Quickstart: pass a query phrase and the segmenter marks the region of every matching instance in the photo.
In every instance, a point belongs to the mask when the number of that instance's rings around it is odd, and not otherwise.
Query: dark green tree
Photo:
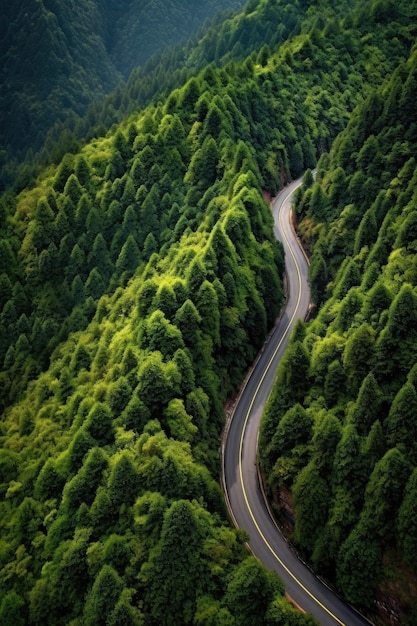
[[[74,172],[81,186],[87,189],[91,186],[91,169],[89,163],[83,155],[79,154],[75,160]]]
[[[182,115],[185,119],[190,118],[194,111],[197,101],[200,96],[200,86],[196,78],[194,77],[188,81],[182,89],[180,96],[179,103],[181,110]]]
[[[369,373],[370,365],[373,355],[375,338],[375,334],[373,330],[368,324],[364,323],[352,333],[346,343],[343,355],[343,365],[347,375],[348,383],[351,392],[357,393],[364,378]]]
[[[64,194],[70,199],[72,204],[74,208],[78,206],[77,205],[84,192],[83,188],[80,184],[76,175],[72,173],[65,184],[64,190]]]
[[[371,371],[364,379],[360,388],[354,408],[350,411],[350,420],[356,427],[359,434],[363,435],[367,435],[374,422],[379,418],[384,418],[380,414],[383,404],[384,397],[373,373]]]
[[[382,281],[378,281],[371,287],[364,297],[362,308],[362,313],[366,320],[374,327],[378,327],[380,317],[383,311],[388,310],[391,304],[392,300],[390,293],[386,285]]]
[[[417,468],[415,468],[409,479],[405,489],[404,498],[399,509],[398,516],[398,543],[403,552],[404,557],[406,561],[414,570],[416,569],[417,543]]]
[[[374,210],[371,207],[364,215],[361,221],[355,237],[354,249],[353,251],[355,255],[359,254],[363,246],[371,246],[375,242],[378,232],[376,219]]]
[[[199,340],[201,330],[200,332],[201,317],[197,309],[191,300],[187,299],[183,305],[178,310],[175,315],[174,321],[176,325],[180,330],[185,343],[189,347],[194,346],[194,348]]]
[[[143,257],[145,261],[149,260],[153,253],[157,252],[158,246],[157,241],[154,234],[151,231],[147,236],[144,242],[143,251]]]
[[[392,447],[396,446],[402,450],[409,452],[414,449],[417,433],[417,426],[415,418],[417,411],[417,393],[415,387],[408,381],[400,390],[395,397],[392,404],[388,415],[384,423],[384,427],[388,444]]]
[[[127,453],[122,453],[117,459],[111,470],[108,482],[109,494],[112,505],[118,508],[122,504],[132,505],[138,495],[139,485],[138,474],[134,467],[132,460]]]
[[[215,182],[217,178],[217,170],[220,156],[218,148],[214,138],[207,135],[201,147],[194,153],[184,180],[188,183],[195,185],[198,189],[202,190],[207,188]]]
[[[295,522],[294,541],[304,550],[313,551],[316,543],[320,537],[327,519],[330,500],[330,493],[329,488],[326,482],[321,476],[317,467],[313,461],[306,465],[298,475],[293,487]]]
[[[338,359],[331,362],[328,368],[324,383],[324,395],[328,406],[334,405],[341,396],[345,393],[346,387],[346,375],[342,365],[339,359]]]
[[[285,354],[284,358],[277,374],[277,378],[278,384],[283,385],[286,392],[291,393],[292,401],[297,401],[302,403],[307,386],[309,377],[310,357],[307,350],[301,341],[296,341],[289,346]]]
[[[86,626],[108,626],[108,621],[120,597],[123,587],[123,581],[114,569],[109,565],[104,565],[97,576],[91,589],[87,596],[84,609],[83,622]]]
[[[128,381],[124,376],[120,376],[114,381],[108,385],[106,395],[106,400],[112,412],[114,418],[117,418],[123,411],[127,405],[132,395],[132,389]]]
[[[75,513],[82,503],[91,504],[94,498],[96,490],[102,479],[103,473],[108,465],[108,456],[99,448],[92,448],[87,454],[79,471],[71,480],[66,483],[63,493],[62,505],[65,512],[69,512],[72,516]]]
[[[85,293],[87,296],[91,296],[93,300],[97,300],[102,296],[105,291],[105,287],[106,285],[103,277],[99,271],[95,266],[91,271],[86,281],[85,286]]]
[[[144,617],[140,611],[136,606],[133,606],[132,597],[134,594],[134,590],[125,589],[121,591],[120,597],[106,622],[106,626],[144,626],[145,622]]]
[[[65,185],[69,177],[73,172],[73,156],[69,154],[65,155],[58,168],[53,182],[53,187],[55,191],[62,193],[64,190]]]
[[[130,233],[122,247],[115,266],[120,276],[125,273],[128,277],[137,269],[140,263],[141,256],[135,237]]]
[[[336,416],[332,412],[328,411],[321,415],[315,426],[312,441],[312,450],[315,463],[324,479],[329,474],[332,468],[337,447],[342,437],[342,427]]]
[[[171,284],[163,283],[158,290],[154,302],[155,307],[159,309],[165,316],[168,320],[172,320],[178,307],[178,305],[175,292]]]
[[[203,562],[201,558],[202,544],[206,531],[199,520],[194,505],[185,500],[176,500],[165,514],[160,540],[151,552],[149,560],[142,568],[140,576],[144,584],[144,600],[146,611],[150,616],[153,623],[157,623],[163,626],[181,626],[192,622],[196,607],[197,596],[204,587],[207,574],[204,570]]]
[[[311,417],[300,404],[296,404],[284,414],[277,427],[271,442],[271,453],[277,456],[282,456],[291,452],[297,445],[309,442],[312,435],[313,421]]]
[[[140,434],[142,431],[145,425],[149,420],[150,416],[149,410],[141,399],[135,394],[133,394],[128,403],[121,416],[126,429],[131,429]]]
[[[368,475],[367,460],[361,450],[361,440],[353,424],[349,424],[344,427],[341,438],[336,449],[333,463],[332,484],[335,487],[341,487],[346,491],[351,493],[353,504],[359,509],[361,504]]]
[[[369,532],[385,542],[393,541],[395,537],[397,514],[399,508],[403,500],[405,487],[411,473],[411,465],[397,448],[392,448],[378,461],[373,470],[366,489],[365,498],[361,519]]]
[[[3,596],[0,606],[0,621],[3,626],[25,626],[26,622],[26,618],[25,603],[22,597],[13,590]]]
[[[227,586],[224,598],[224,603],[229,610],[231,614],[235,617],[236,623],[242,626],[249,623],[254,626],[264,626],[265,622],[265,616],[272,601],[278,596],[282,596],[284,592],[283,584],[279,578],[274,572],[268,571],[254,557],[250,556],[245,559],[236,569]]]
[[[164,363],[160,352],[156,351],[151,353],[141,365],[138,374],[138,385],[136,389],[136,393],[140,399],[151,412],[153,417],[158,418],[160,413],[170,400],[177,395],[178,387],[180,383],[180,376],[176,365],[171,361],[168,363]]]
[[[359,606],[368,607],[372,604],[372,600],[381,571],[382,565],[382,552],[379,542],[360,521],[342,545],[339,552],[337,567],[337,584],[349,601]]]
[[[375,348],[377,363],[377,376],[386,382],[397,378],[400,373],[405,376],[415,362],[417,351],[416,345],[417,333],[417,298],[410,284],[403,284],[399,292],[394,299],[389,309],[387,324],[380,334],[376,343]]]
[[[165,358],[172,357],[177,350],[184,347],[184,343],[181,331],[178,327],[178,323],[175,325],[169,322],[160,310],[155,310],[148,319],[144,328],[142,336],[142,347],[151,351],[160,351]]]
[[[64,476],[60,475],[56,469],[55,463],[52,459],[48,459],[43,466],[37,478],[35,485],[35,490],[34,492],[37,498],[41,500],[47,500],[53,498],[59,498],[62,492],[65,482]]]
[[[102,402],[95,402],[88,415],[85,423],[85,427],[88,433],[101,445],[106,445],[112,443],[114,439],[114,426],[112,413],[108,405]]]
[[[33,244],[38,251],[46,248],[54,237],[55,231],[54,226],[55,216],[46,198],[42,196],[38,201],[34,216],[34,220],[32,223],[32,238]]]
[[[32,497],[26,496],[17,509],[13,522],[15,531],[14,536],[19,545],[24,543],[28,545],[33,541],[40,527],[40,518],[41,510],[38,502],[33,499]]]
[[[108,280],[113,272],[114,267],[110,257],[108,247],[102,233],[100,231],[95,239],[91,250],[88,255],[87,260],[91,267],[96,267],[104,280]]]
[[[66,470],[72,474],[78,471],[82,464],[84,458],[88,451],[95,445],[95,441],[89,432],[82,427],[74,436],[68,449],[66,464]]]

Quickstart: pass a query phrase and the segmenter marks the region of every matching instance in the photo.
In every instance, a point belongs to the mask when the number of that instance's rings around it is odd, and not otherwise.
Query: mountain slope
[[[137,65],[143,66],[150,57],[157,52],[173,45],[180,40],[188,39],[192,34],[196,33],[205,20],[216,15],[219,11],[229,8],[239,8],[244,2],[237,0],[208,0],[201,2],[190,0],[179,2],[178,0],[162,1],[149,0],[142,2],[135,0],[130,0],[121,12],[117,1],[113,3],[119,14],[111,36],[110,54],[116,67],[126,78]]]
[[[0,466],[1,511],[0,570],[0,622],[43,624],[268,624],[312,624],[312,620],[288,607],[280,582],[245,553],[246,533],[230,529],[218,481],[218,444],[224,422],[223,404],[235,394],[282,305],[282,250],[274,240],[270,210],[264,198],[310,166],[344,128],[354,107],[406,57],[416,32],[403,10],[386,24],[372,7],[341,17],[329,6],[329,20],[322,24],[313,10],[299,33],[274,51],[264,47],[219,69],[210,65],[163,98],[131,116],[59,163],[45,168],[32,188],[2,195],[0,206],[1,355],[0,394],[2,408]],[[267,1],[249,13],[254,32],[264,24]]]
[[[2,118],[0,141],[0,152],[4,165],[13,158],[23,159],[27,150],[37,151],[42,146],[45,134],[54,124],[84,113],[89,103],[112,91],[122,80],[127,79],[133,67],[144,64],[154,52],[168,47],[195,32],[205,19],[224,9],[241,5],[240,0],[210,0],[203,3],[190,0],[185,4],[176,0],[169,2],[138,2],[133,0],[97,2],[86,1],[61,3],[54,0],[32,1],[23,4],[9,3],[2,7],[0,40],[1,74],[0,110]]]
[[[304,193],[300,195],[296,209],[301,220],[300,232],[312,250],[310,277],[314,296],[324,302],[308,328],[299,328],[277,379],[277,386],[264,421],[261,441],[262,463],[272,495],[282,511],[288,507],[288,490],[292,492],[295,523],[292,538],[318,571],[333,580],[351,602],[369,608],[377,601],[381,614],[394,614],[401,623],[414,623],[417,585],[415,530],[413,507],[415,502],[416,442],[417,294],[415,208],[417,173],[415,157],[417,137],[415,118],[417,56],[415,51],[407,62],[400,63],[387,86],[374,93],[355,111],[345,131],[339,136],[329,156],[320,160],[316,182],[306,181]]]

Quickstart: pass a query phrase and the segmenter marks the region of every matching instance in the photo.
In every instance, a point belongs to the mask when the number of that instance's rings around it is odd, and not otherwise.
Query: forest
[[[60,133],[58,155],[63,156],[65,148],[76,147],[73,140],[85,137],[85,128],[76,129],[84,115],[92,125],[95,107],[101,108],[103,97],[119,87],[118,98],[133,69],[138,72],[158,51],[169,50],[177,43],[196,35],[204,23],[225,18],[224,11],[242,6],[243,0],[207,0],[203,3],[192,0],[183,1],[139,0],[71,0],[64,3],[53,0],[28,0],[23,3],[3,3],[0,18],[0,44],[1,72],[0,95],[0,164],[3,170],[0,180],[0,187],[11,184],[19,163],[25,161],[28,167],[34,156],[46,143],[45,153],[51,148],[51,139],[47,136],[49,131],[54,138]],[[120,121],[125,111],[106,112],[108,120],[112,114]]]
[[[416,176],[417,4],[406,0],[361,2],[250,0],[241,10],[201,29],[199,37],[156,56],[79,122],[75,132],[73,112],[51,133],[41,158],[36,136],[23,173],[7,166],[7,184],[0,198],[0,491],[0,623],[5,625],[266,626],[311,626],[317,622],[289,604],[281,581],[246,551],[247,533],[231,525],[219,483],[219,450],[227,402],[232,402],[285,301],[283,250],[275,238],[268,199],[290,181],[304,174],[295,205],[298,231],[311,260],[310,279],[314,309],[311,321],[297,324],[262,424],[259,452],[261,470],[278,518],[286,521],[286,531],[304,559],[355,606],[376,621],[393,614],[404,624],[415,624],[417,599],[417,464],[415,411],[417,404]],[[94,75],[94,67],[73,38],[79,13],[68,10],[61,22],[86,74]],[[133,14],[135,2],[127,2],[114,30],[127,37],[124,20]],[[208,2],[211,11],[240,4]],[[116,3],[107,2],[105,15],[108,20]],[[56,3],[36,2],[37,8],[48,5],[50,16]],[[61,33],[51,24],[59,50]],[[84,10],[97,10],[98,3],[88,2]],[[14,79],[27,83],[23,70]]]
[[[416,623],[417,589],[416,564],[417,448],[416,414],[417,404],[417,315],[416,144],[417,49],[397,66],[388,83],[370,94],[352,115],[346,129],[338,136],[329,154],[323,154],[319,160],[316,179],[308,169],[294,207],[305,247],[311,251],[310,282],[317,313],[309,324],[299,324],[278,373],[274,392],[263,420],[260,447],[261,462],[268,488],[278,513],[287,524],[294,543],[317,572],[333,582],[351,603],[369,608],[377,598],[383,612],[405,623]]]

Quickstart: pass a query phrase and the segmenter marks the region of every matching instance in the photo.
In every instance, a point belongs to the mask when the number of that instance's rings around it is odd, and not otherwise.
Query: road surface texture
[[[272,388],[277,366],[284,353],[292,327],[299,318],[305,319],[309,306],[310,293],[307,281],[308,263],[290,224],[291,196],[302,181],[298,180],[282,190],[273,203],[273,213],[275,221],[275,235],[284,244],[288,290],[286,308],[246,381],[226,430],[222,448],[223,462],[223,485],[231,516],[237,527],[244,529],[249,533],[251,550],[268,568],[277,572],[283,580],[288,594],[298,606],[315,617],[321,625],[369,626],[369,622],[358,614],[334,593],[302,563],[279,531],[270,514],[261,490],[258,477],[256,458],[258,432],[262,413]]]

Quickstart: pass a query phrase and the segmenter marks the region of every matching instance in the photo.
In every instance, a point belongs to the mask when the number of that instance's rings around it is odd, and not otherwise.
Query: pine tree
[[[145,584],[145,606],[148,612],[156,622],[162,626],[181,626],[192,622],[196,607],[197,595],[204,585],[205,574],[202,561],[200,557],[203,545],[204,531],[197,517],[195,506],[185,500],[176,500],[165,514],[160,541],[152,551],[148,562],[142,567],[141,578]]]

